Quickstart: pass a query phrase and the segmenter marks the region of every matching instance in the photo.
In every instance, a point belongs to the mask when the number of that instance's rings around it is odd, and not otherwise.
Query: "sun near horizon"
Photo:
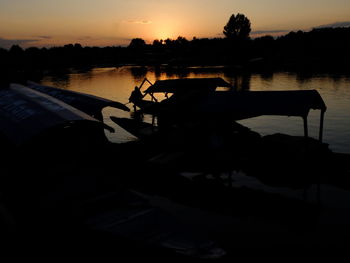
[[[325,0],[321,1],[313,0],[306,1],[298,0],[252,0],[248,2],[243,0],[180,0],[176,1],[164,0],[135,0],[131,1],[115,0],[102,0],[98,1],[86,0],[0,0],[0,47],[7,48],[13,44],[17,44],[23,47],[35,46],[40,47],[58,46],[71,43],[79,43],[84,46],[127,46],[133,38],[143,38],[148,44],[157,39],[176,39],[179,35],[190,40],[194,37],[201,38],[209,38],[222,37],[223,28],[232,14],[242,13],[250,19],[252,26],[252,35],[274,35],[283,34],[293,30],[309,30],[317,26],[344,22],[340,25],[350,26],[350,2],[346,0]]]

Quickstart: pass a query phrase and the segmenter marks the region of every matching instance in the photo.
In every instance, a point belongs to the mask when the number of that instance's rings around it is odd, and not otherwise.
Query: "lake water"
[[[170,71],[144,67],[124,66],[117,68],[96,68],[86,71],[71,71],[58,75],[47,75],[41,82],[42,84],[95,95],[124,103],[128,102],[130,94],[136,85],[140,85],[145,77],[153,83],[157,80],[173,78],[212,77],[220,77],[239,89],[258,91],[279,90],[307,90],[316,89],[321,95],[327,106],[324,125],[324,140],[333,151],[339,152],[350,153],[350,76],[328,75],[324,74],[314,75],[301,75],[285,72],[278,72],[271,74],[238,74],[221,67],[211,68],[193,68],[180,71]],[[350,221],[350,192],[342,189],[327,185],[322,185],[322,209],[319,220],[327,224],[343,224],[348,225]],[[242,124],[263,135],[277,133],[284,133],[292,135],[303,135],[303,122],[301,118],[291,117],[265,116],[241,121]],[[236,173],[233,178],[239,185],[274,193],[286,195],[293,198],[302,199],[302,190],[295,190],[284,188],[267,187],[253,177],[245,176],[240,173]],[[111,142],[124,142],[135,138],[110,120],[109,116],[130,117],[131,113],[111,108],[106,108],[103,113],[105,123],[115,128],[115,133],[105,132]],[[309,115],[309,135],[317,139],[320,115],[320,111],[311,111]],[[310,202],[315,203],[316,185],[310,189]]]
[[[285,72],[278,72],[270,74],[239,74],[222,67],[214,67],[210,68],[196,67],[180,71],[160,69],[149,67],[124,66],[117,68],[96,68],[86,71],[70,71],[60,75],[50,75],[41,80],[42,84],[91,94],[125,103],[127,103],[131,92],[136,85],[140,85],[145,77],[153,83],[157,80],[173,78],[214,77],[220,77],[239,89],[259,91],[270,90],[305,90],[316,89],[321,95],[327,106],[324,125],[324,140],[333,151],[339,152],[350,153],[350,75],[330,75],[326,74],[310,75],[303,75]],[[303,135],[303,123],[301,118],[293,117],[264,116],[241,121],[240,123],[263,135],[271,134],[279,132],[294,135]],[[124,142],[135,138],[115,124],[108,118],[114,115],[124,117],[129,117],[130,113],[110,108],[106,108],[103,113],[105,122],[116,129],[116,133],[106,134],[112,142]],[[309,124],[309,136],[318,138],[320,111],[310,111],[308,120]]]

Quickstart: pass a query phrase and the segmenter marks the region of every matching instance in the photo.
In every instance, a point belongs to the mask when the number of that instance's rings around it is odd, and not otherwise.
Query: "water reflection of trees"
[[[233,86],[237,91],[250,90],[251,79],[251,75],[252,76],[250,72],[239,73],[225,72],[224,76]]]
[[[148,68],[143,66],[139,67],[131,67],[129,68],[130,72],[134,79],[137,83],[142,81],[146,77],[148,70]]]
[[[298,85],[304,85],[308,83],[313,80],[318,79],[325,79],[333,81],[335,83],[340,83],[343,81],[349,81],[349,75],[347,75],[339,73],[322,73],[304,72],[299,72],[295,73],[291,73],[288,75],[295,77],[296,81],[300,84]]]
[[[263,80],[268,81],[272,81],[273,79],[274,73],[271,71],[268,71],[260,73],[260,76]]]
[[[158,66],[157,66],[153,68],[154,70],[154,74],[156,79],[159,79],[161,77],[162,71],[160,67]]]
[[[45,78],[43,78],[41,82],[44,83],[52,83],[52,87],[53,86],[61,88],[66,89],[71,86],[71,77],[70,73],[71,73],[68,69],[64,70],[63,69],[61,70],[56,70],[48,73]]]
[[[169,67],[168,67],[167,66],[164,70],[164,72],[168,78],[188,78],[191,72],[192,71],[188,68]]]
[[[130,67],[130,72],[134,78],[135,82],[139,83],[146,77],[147,73],[153,73],[156,80],[160,79],[165,76],[167,78],[181,78],[198,77],[200,78],[206,76],[211,77],[215,75],[224,77],[228,82],[232,84],[235,89],[240,90],[248,90],[250,89],[252,73],[248,71],[236,71],[229,68],[220,68],[212,67],[214,68],[204,67],[193,67],[195,68],[187,67],[184,68],[180,67],[163,66],[165,67],[155,66],[157,67]],[[272,79],[273,73],[266,73],[262,76],[266,79]]]

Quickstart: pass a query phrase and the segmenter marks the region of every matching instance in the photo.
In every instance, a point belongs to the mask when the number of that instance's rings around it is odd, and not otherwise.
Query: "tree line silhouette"
[[[83,47],[79,44],[70,44],[59,47],[43,48],[32,47],[24,49],[17,45],[13,45],[9,50],[0,48],[0,71],[3,79],[24,72],[28,74],[39,73],[45,70],[56,70],[73,67],[118,66],[128,64],[149,65],[158,66],[166,64],[170,67],[177,67],[219,65],[231,66],[237,69],[246,70],[286,70],[301,71],[305,70],[342,72],[350,70],[350,28],[330,28],[314,29],[308,32],[297,31],[275,38],[269,35],[253,39],[249,38],[250,22],[248,35],[246,29],[245,37],[231,37],[225,34],[225,38],[194,38],[190,40],[180,36],[176,39],[154,40],[152,44],[148,44],[141,38],[132,39],[128,47],[113,46],[109,47]],[[224,34],[226,30],[229,23],[225,26]]]

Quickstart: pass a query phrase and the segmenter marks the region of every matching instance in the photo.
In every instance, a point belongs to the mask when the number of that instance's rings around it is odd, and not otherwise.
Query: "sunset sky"
[[[18,44],[23,47],[36,46],[57,46],[72,43],[80,43],[84,46],[128,45],[132,38],[140,37],[150,43],[155,39],[175,38],[182,36],[188,39],[207,37],[222,37],[223,28],[232,14],[243,13],[251,20],[253,34],[275,34],[286,33],[292,30],[309,30],[314,27],[342,22],[342,25],[350,26],[350,0],[344,0],[126,0],[0,0],[0,47],[7,48],[13,44]]]

